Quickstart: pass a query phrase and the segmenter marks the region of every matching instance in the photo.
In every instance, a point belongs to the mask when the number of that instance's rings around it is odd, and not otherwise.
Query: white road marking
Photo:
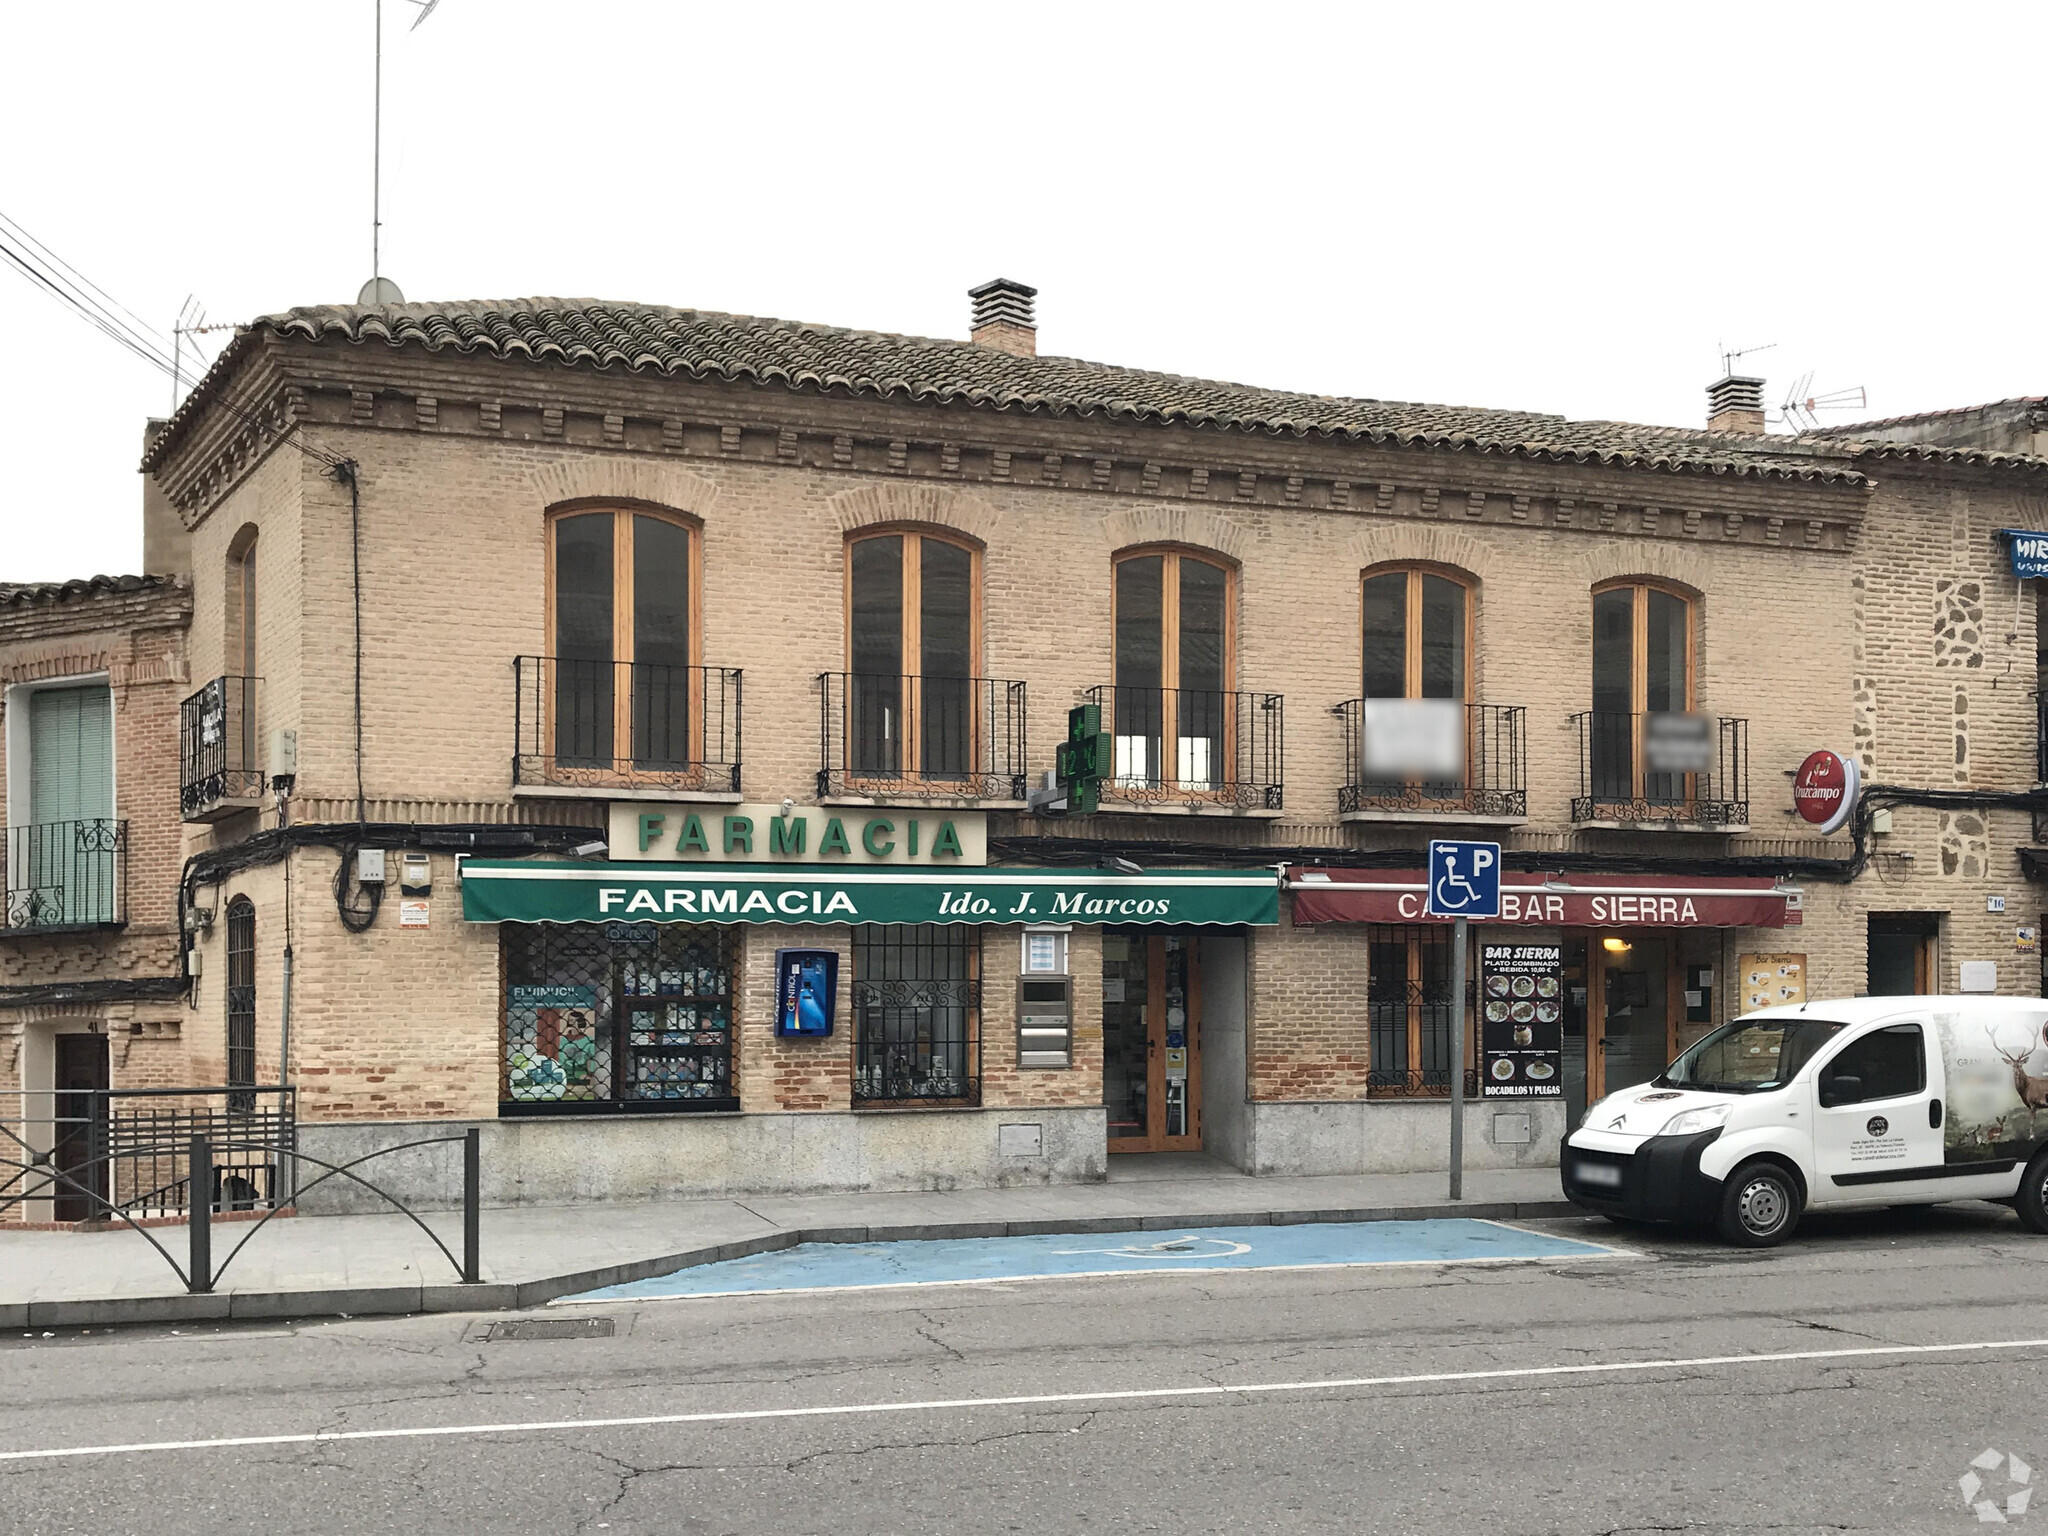
[[[1345,1269],[1386,1269],[1416,1267],[1539,1265],[1647,1258],[1647,1254],[1615,1248],[1605,1252],[1532,1256],[1337,1261],[1249,1266],[1212,1265],[1167,1269],[1125,1269],[888,1282],[868,1282],[768,1288],[752,1288],[667,1295],[578,1295],[551,1299],[546,1306],[615,1305],[622,1303],[683,1302],[768,1296],[793,1296],[852,1291],[1019,1284],[1088,1279],[1176,1278],[1191,1275],[1234,1275]]]
[[[2048,1338],[1915,1345],[1891,1345],[1739,1355],[1623,1361],[1262,1383],[1213,1384],[972,1398],[436,1426],[314,1432],[5,1451],[0,1461],[13,1462],[245,1447],[526,1434],[669,1425],[870,1416],[886,1414],[1089,1404],[1481,1382],[1856,1359],[1895,1358],[2048,1348]]]

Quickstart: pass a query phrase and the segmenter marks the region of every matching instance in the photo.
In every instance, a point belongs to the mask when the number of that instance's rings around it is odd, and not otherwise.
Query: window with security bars
[[[501,1116],[735,1109],[733,1030],[737,939],[730,928],[615,922],[602,924],[501,925],[504,1030],[500,1104]]]
[[[227,1085],[232,1089],[254,1088],[256,1070],[255,977],[255,910],[247,897],[237,897],[229,903],[226,914],[226,1041],[225,1058]],[[231,1093],[228,1098],[229,1109],[246,1113],[254,1109],[254,1094]]]
[[[1452,1014],[1451,975],[1451,932],[1447,926],[1374,926],[1367,929],[1369,1049],[1368,1094],[1375,1097],[1448,1094],[1450,1087]]]
[[[981,937],[978,927],[926,924],[922,925],[864,925],[853,930],[853,999],[856,1035],[853,1094],[855,1102],[979,1102]]]

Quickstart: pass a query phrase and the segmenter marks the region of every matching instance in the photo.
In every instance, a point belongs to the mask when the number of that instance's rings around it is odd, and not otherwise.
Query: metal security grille
[[[254,905],[245,897],[236,897],[228,906],[226,917],[226,1077],[231,1089],[253,1088],[256,1078],[256,950]],[[226,1106],[233,1111],[247,1112],[254,1109],[254,1095],[230,1092]]]
[[[978,927],[926,924],[922,925],[865,925],[854,929],[852,998],[857,1022],[853,1098],[857,1102],[979,1102],[981,941]]]
[[[1368,928],[1369,1096],[1449,1094],[1452,1007],[1450,930],[1443,925],[1373,926]]]
[[[618,922],[602,924],[500,925],[504,979],[504,1046],[501,1067],[501,1116],[571,1113],[726,1110],[739,1107],[733,1077],[733,983],[738,940],[728,928]]]

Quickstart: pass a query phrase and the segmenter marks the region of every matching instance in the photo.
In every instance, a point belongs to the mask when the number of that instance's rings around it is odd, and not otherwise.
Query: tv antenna
[[[359,292],[357,303],[364,305],[402,303],[404,296],[396,284],[381,275],[381,86],[382,0],[373,0],[373,194],[372,227],[372,277]],[[410,30],[415,30],[438,5],[439,0],[407,0],[419,8]]]
[[[1819,430],[1821,412],[1847,410],[1860,412],[1867,408],[1867,391],[1862,385],[1818,393],[1813,390],[1814,374],[1810,371],[1794,381],[1780,409],[1779,421],[1797,434]]]
[[[1777,343],[1764,343],[1736,349],[1729,349],[1723,344],[1717,344],[1721,359],[1723,376],[1735,376],[1737,362],[1745,356],[1774,349]]]

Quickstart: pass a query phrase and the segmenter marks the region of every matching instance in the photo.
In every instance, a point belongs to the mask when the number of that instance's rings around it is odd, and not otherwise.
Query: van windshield
[[[1750,1093],[1774,1090],[1789,1082],[1828,1040],[1845,1027],[1840,1022],[1803,1018],[1738,1020],[1713,1031],[1684,1052],[1654,1083],[1659,1087],[1677,1087],[1709,1092]]]

